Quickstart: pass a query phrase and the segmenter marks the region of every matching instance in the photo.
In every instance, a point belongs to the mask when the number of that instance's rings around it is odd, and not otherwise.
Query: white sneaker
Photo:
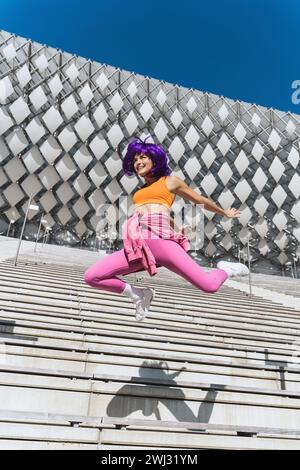
[[[234,263],[225,261],[221,261],[217,263],[217,268],[224,270],[228,275],[230,277],[245,276],[249,274],[249,270],[246,265],[245,265],[241,263]]]
[[[143,291],[143,297],[135,302],[136,308],[136,312],[135,317],[137,321],[142,321],[147,317],[151,303],[155,297],[155,293],[154,289],[150,288],[144,288]]]

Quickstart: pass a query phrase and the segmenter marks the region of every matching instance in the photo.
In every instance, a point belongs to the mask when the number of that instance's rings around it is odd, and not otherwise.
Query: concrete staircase
[[[238,449],[300,449],[300,311],[254,296],[250,299],[246,293],[224,284],[217,294],[206,294],[163,268],[159,268],[157,276],[150,278],[146,272],[123,277],[136,285],[149,285],[155,288],[156,294],[149,318],[141,323],[135,322],[133,305],[129,298],[94,289],[83,283],[84,252],[79,263],[60,256],[53,257],[45,252],[39,255],[22,255],[16,267],[11,259],[4,259],[0,266],[1,291],[0,296],[0,449],[139,449],[199,448]],[[91,262],[87,255],[86,267]]]
[[[300,298],[300,279],[298,279],[286,276],[267,275],[265,274],[256,273],[251,275],[252,285],[255,286],[268,289],[274,292],[277,292],[295,297]],[[248,280],[242,277],[239,282],[248,283]]]

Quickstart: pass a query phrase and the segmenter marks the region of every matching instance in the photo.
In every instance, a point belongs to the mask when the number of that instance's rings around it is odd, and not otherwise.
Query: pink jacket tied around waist
[[[188,251],[190,247],[189,241],[185,235],[175,232],[170,225],[170,217],[166,214],[161,212],[144,214],[138,211],[124,223],[122,229],[124,249],[127,260],[129,264],[138,260],[142,262],[144,269],[148,271],[150,276],[154,276],[157,272],[156,262],[155,258],[143,236],[143,227],[148,233],[149,239],[156,239],[158,238],[172,240],[180,244],[181,247],[186,251]]]

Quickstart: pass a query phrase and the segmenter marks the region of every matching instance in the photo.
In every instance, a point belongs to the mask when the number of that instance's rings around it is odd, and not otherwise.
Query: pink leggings
[[[156,260],[157,264],[165,267],[179,275],[198,288],[208,293],[212,293],[216,292],[228,277],[227,273],[223,270],[219,269],[214,270],[209,273],[205,272],[187,253],[176,241],[164,239],[147,239],[147,243]],[[124,275],[143,270],[144,269],[140,261],[129,266],[123,249],[120,250],[106,256],[88,268],[84,275],[84,281],[93,287],[107,291],[121,294],[125,287],[125,282],[117,277],[119,275]]]

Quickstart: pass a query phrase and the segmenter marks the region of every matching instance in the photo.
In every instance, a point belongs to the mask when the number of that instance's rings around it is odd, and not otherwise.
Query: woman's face
[[[143,177],[144,176],[153,168],[153,163],[151,159],[151,158],[146,155],[142,154],[135,154],[134,161],[133,160],[135,173],[139,176]]]

